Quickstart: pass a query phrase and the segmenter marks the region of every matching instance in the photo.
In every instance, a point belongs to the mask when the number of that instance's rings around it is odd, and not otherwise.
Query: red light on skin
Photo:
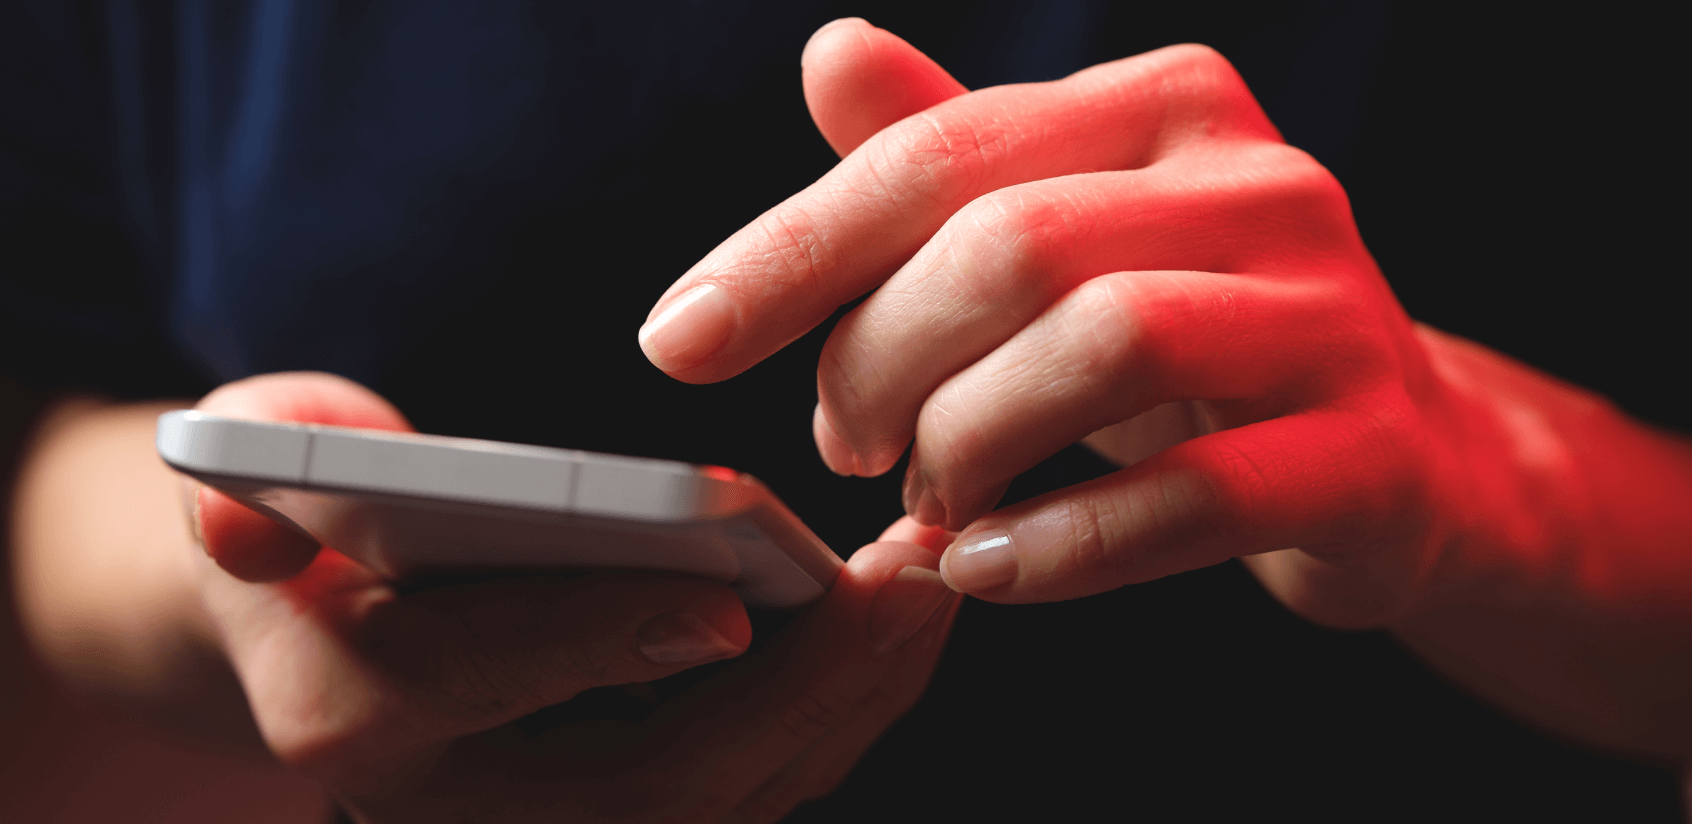
[[[738,482],[740,476],[737,471],[725,467],[717,466],[700,466],[701,474],[711,478],[727,482]]]

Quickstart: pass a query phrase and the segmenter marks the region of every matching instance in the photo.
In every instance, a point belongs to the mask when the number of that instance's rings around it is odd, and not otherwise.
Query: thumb
[[[202,399],[195,409],[217,416],[269,421],[293,421],[374,429],[410,431],[412,427],[392,405],[369,389],[344,378],[328,374],[299,372],[262,375],[225,384]],[[309,565],[320,550],[316,541],[286,528],[216,490],[193,483],[189,490],[190,518],[206,552],[229,573],[247,581],[271,581],[289,578]]]
[[[941,67],[906,41],[859,18],[843,18],[822,26],[808,41],[801,59],[804,95],[811,116],[828,143],[843,157],[867,139],[889,125],[968,91]]]

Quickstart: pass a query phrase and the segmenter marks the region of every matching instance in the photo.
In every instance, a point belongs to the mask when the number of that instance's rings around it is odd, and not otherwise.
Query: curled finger
[[[1371,322],[1367,317],[1333,318],[1335,306],[1344,304],[1346,286],[1317,280],[1287,280],[1198,272],[1127,272],[1095,278],[1082,284],[1000,347],[947,380],[924,402],[916,422],[916,441],[905,484],[906,509],[921,522],[959,529],[988,511],[1011,480],[1046,457],[1096,431],[1171,402],[1192,399],[1247,399],[1243,414],[1267,416],[1289,412],[1336,389],[1329,384],[1340,376],[1363,388],[1374,384],[1369,349],[1336,347],[1350,325]],[[1307,367],[1322,361],[1328,368],[1313,378]]]
[[[293,767],[328,780],[354,780],[384,761],[504,724],[595,687],[654,681],[700,664],[741,654],[752,633],[741,602],[725,585],[707,580],[646,573],[600,573],[571,578],[534,576],[445,585],[400,596],[373,574],[337,553],[325,550],[305,572],[282,584],[251,584],[224,577],[207,590],[260,728],[272,750]]]

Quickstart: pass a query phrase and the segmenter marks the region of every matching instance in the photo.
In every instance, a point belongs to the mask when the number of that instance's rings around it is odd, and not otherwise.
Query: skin
[[[940,565],[953,589],[1004,604],[1075,598],[1240,557],[1273,595],[1297,613],[1329,627],[1388,627],[1439,670],[1518,716],[1588,745],[1679,764],[1692,758],[1692,498],[1692,444],[1637,423],[1600,398],[1474,344],[1415,323],[1404,314],[1357,233],[1343,189],[1319,163],[1283,142],[1227,60],[1203,46],[1177,46],[1088,69],[1060,81],[967,91],[902,39],[855,19],[819,30],[803,57],[806,98],[818,126],[844,159],[829,173],[732,236],[681,277],[656,304],[639,339],[652,362],[679,380],[704,384],[733,377],[827,318],[841,304],[870,293],[831,333],[819,364],[815,436],[822,458],[838,474],[881,475],[911,449],[903,499],[915,521],[961,531]],[[1078,440],[1125,468],[1114,474],[994,512],[1012,477]]]
[[[324,788],[363,821],[770,821],[836,785],[871,742],[913,703],[926,684],[959,602],[934,570],[949,533],[904,519],[854,555],[833,588],[765,648],[656,710],[643,722],[589,721],[528,735],[510,723],[594,687],[648,682],[709,661],[741,656],[752,636],[741,602],[720,582],[646,573],[600,573],[571,577],[533,576],[439,586],[407,593],[332,550],[317,547],[225,497],[173,474],[152,455],[153,419],[172,404],[114,405],[75,399],[53,407],[26,450],[13,503],[13,568],[25,634],[48,667],[87,694],[210,746],[251,753],[249,781],[292,799],[300,821],[321,815]],[[331,375],[296,373],[255,377],[222,387],[196,406],[215,415],[408,430],[398,411],[364,388]],[[652,627],[674,627],[679,615],[698,633],[689,644],[671,634],[653,658]],[[162,778],[180,794],[209,777],[203,774]],[[226,820],[255,794],[205,815]]]
[[[208,647],[203,624],[195,625],[197,599],[181,572],[188,557],[170,551],[169,536],[186,531],[175,485],[145,448],[151,424],[98,401],[72,398],[55,406],[39,421],[31,450],[29,482],[15,491],[32,500],[31,512],[58,525],[55,538],[20,552],[16,541],[30,514],[13,507],[7,608],[0,618],[0,728],[7,743],[0,762],[0,820],[75,822],[135,820],[148,817],[190,824],[250,821],[256,824],[320,824],[330,819],[329,798],[315,782],[283,772],[262,749],[234,678]],[[135,483],[144,478],[159,478],[160,484]]]

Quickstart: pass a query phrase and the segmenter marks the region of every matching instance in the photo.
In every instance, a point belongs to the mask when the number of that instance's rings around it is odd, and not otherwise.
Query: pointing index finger
[[[641,346],[655,365],[682,381],[707,384],[734,376],[809,331],[842,304],[878,286],[964,205],[984,194],[1016,184],[1090,170],[1141,168],[1194,129],[1206,135],[1238,126],[1274,135],[1227,62],[1208,48],[1182,45],[1089,69],[1053,83],[998,87],[958,97],[900,121],[859,146],[828,174],[735,233],[686,273],[660,300],[640,333]]]

